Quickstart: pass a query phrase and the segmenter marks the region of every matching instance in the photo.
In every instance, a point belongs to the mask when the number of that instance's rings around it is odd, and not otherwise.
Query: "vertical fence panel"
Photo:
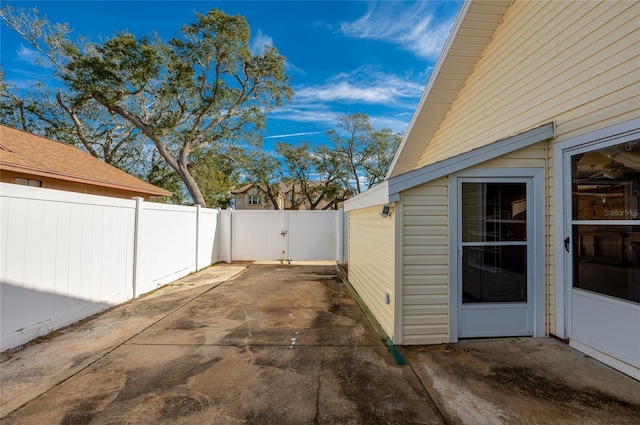
[[[237,261],[264,260],[279,260],[282,256],[282,239],[281,232],[283,229],[283,211],[233,211],[231,227],[232,231],[232,260]]]
[[[25,257],[25,238],[27,218],[27,208],[28,200],[24,199],[2,199],[3,203],[6,202],[9,213],[0,217],[3,223],[2,228],[6,229],[2,236],[6,241],[2,267],[2,302],[2,330],[3,334],[18,331],[21,327],[23,319],[23,308],[24,285],[20,284],[24,281]]]
[[[132,263],[124,256],[112,253],[131,252],[134,211],[133,201],[13,185],[1,183],[0,190],[2,244],[0,292],[1,327],[0,349],[9,348],[93,314],[109,306],[126,300],[131,283],[121,281],[131,277],[131,272],[112,272],[132,267]]]
[[[137,282],[137,290],[139,294],[149,291],[191,273],[195,270],[195,262],[196,240],[195,234],[196,224],[196,208],[144,202],[141,227],[142,247],[142,257],[137,265],[144,268],[144,278],[141,282]]]
[[[42,261],[39,273],[39,285],[37,289],[40,295],[38,312],[37,323],[44,322],[50,317],[54,317],[55,307],[54,294],[46,289],[52,285],[55,289],[56,266],[58,255],[56,248],[58,236],[59,203],[43,203],[42,240],[40,249]]]
[[[197,261],[198,269],[201,269],[209,265],[219,261],[217,245],[218,243],[218,218],[220,211],[213,209],[208,209],[200,208],[200,216],[198,230],[198,257]]]
[[[232,226],[231,228],[232,215],[235,211],[231,209],[224,210],[221,210],[218,216],[216,232],[216,249],[218,261],[224,261],[228,263],[232,261]]]
[[[289,245],[288,258],[294,260],[338,260],[338,255],[336,252],[339,238],[337,226],[339,211],[287,211],[289,218],[288,222],[289,224],[288,233]]]

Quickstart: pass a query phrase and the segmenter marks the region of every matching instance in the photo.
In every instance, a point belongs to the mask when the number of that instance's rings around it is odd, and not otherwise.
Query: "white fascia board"
[[[394,177],[389,179],[389,196],[393,197],[403,191],[479,164],[537,143],[555,137],[555,124],[553,121],[537,127],[492,143],[455,156]]]
[[[390,179],[393,174],[393,171],[405,147],[408,138],[428,98],[433,86],[439,75],[441,69],[448,55],[449,51],[466,16],[473,0],[465,0],[451,30],[425,88],[418,105],[406,130],[404,136],[388,170],[385,178]]]
[[[348,212],[349,211],[371,207],[389,203],[388,181],[384,180],[384,181],[352,198],[349,199],[344,202],[344,210]]]

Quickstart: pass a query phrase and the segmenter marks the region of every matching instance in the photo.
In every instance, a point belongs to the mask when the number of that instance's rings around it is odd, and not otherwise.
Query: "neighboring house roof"
[[[0,125],[0,170],[19,172],[32,175],[105,187],[156,196],[172,196],[171,192],[143,181],[80,150],[72,146],[8,127]]]
[[[256,185],[253,183],[251,183],[234,190],[231,191],[232,194],[238,194],[245,193],[250,189]]]
[[[441,123],[489,42],[512,2],[508,1],[482,0],[469,0],[464,3],[441,53],[402,141],[398,149],[387,174],[389,178],[415,169],[419,159]]]

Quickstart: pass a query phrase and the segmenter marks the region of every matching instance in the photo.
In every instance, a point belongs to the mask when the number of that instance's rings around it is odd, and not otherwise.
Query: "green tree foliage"
[[[220,165],[219,159],[248,145],[258,145],[267,112],[289,100],[292,94],[284,68],[284,59],[274,47],[266,46],[261,53],[254,55],[249,51],[249,27],[242,16],[230,16],[216,9],[204,14],[197,14],[195,23],[184,25],[179,35],[166,42],[154,35],[138,38],[129,33],[118,33],[104,42],[94,43],[83,40],[73,43],[68,38],[68,27],[52,25],[24,12],[15,13],[9,8],[2,8],[2,18],[55,64],[57,74],[64,83],[68,99],[64,103],[72,111],[97,110],[134,129],[133,134],[140,139],[151,142],[164,162],[180,177],[194,202],[206,206],[207,200],[196,176],[207,176],[206,165]],[[169,182],[171,173],[157,164],[152,164],[151,177]]]
[[[402,133],[393,133],[391,129],[384,129],[382,130],[375,130],[370,133],[369,138],[369,142],[364,150],[364,159],[362,162],[362,176],[367,189],[383,181],[388,171],[395,154],[402,140]]]
[[[241,170],[237,167],[235,162],[222,155],[209,155],[201,161],[193,163],[190,169],[196,181],[199,182],[199,186],[207,206],[214,208],[228,208],[233,198],[231,191],[236,186],[241,174]]]
[[[280,168],[275,158],[263,153],[260,162],[253,161],[254,171],[248,173],[249,179],[252,183],[261,183],[261,187],[276,187],[275,182],[282,181],[290,182],[297,195],[291,198],[291,207],[295,209],[301,208],[314,210],[336,208],[339,203],[383,181],[402,137],[401,133],[393,133],[390,129],[376,130],[370,124],[368,115],[361,113],[339,116],[338,129],[327,132],[332,144],[311,146],[307,141],[294,144],[280,142],[276,144],[276,154],[281,162],[282,174],[276,171]]]
[[[402,138],[402,134],[393,132],[389,129],[375,130],[370,123],[368,115],[361,113],[343,115],[339,116],[338,129],[327,132],[344,171],[349,177],[350,183],[357,194],[382,181],[391,163],[394,154]]]
[[[299,196],[292,196],[291,207],[297,210],[301,205],[306,209],[330,209],[350,196],[351,190],[348,184],[347,174],[344,170],[338,156],[333,150],[324,145],[320,145],[312,149],[307,141],[297,145],[282,143],[276,144],[276,151],[282,158],[287,175],[287,179]]]
[[[0,122],[8,126],[75,146],[86,151],[93,156],[121,169],[140,177],[144,175],[143,169],[146,162],[146,154],[143,144],[138,136],[133,125],[111,114],[94,104],[87,104],[82,107],[75,106],[67,94],[61,91],[55,92],[39,83],[34,84],[26,93],[21,93],[15,88],[4,82],[0,88]]]

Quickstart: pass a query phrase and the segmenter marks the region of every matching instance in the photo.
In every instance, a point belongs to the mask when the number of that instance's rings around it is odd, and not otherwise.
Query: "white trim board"
[[[545,124],[495,142],[426,166],[389,179],[389,196],[391,197],[403,191],[420,185],[444,176],[458,172],[490,160],[527,147],[545,140],[555,137],[555,123],[552,121]]]
[[[349,199],[344,202],[344,211],[348,212],[349,211],[371,207],[385,204],[389,202],[388,180],[384,180],[383,182],[361,193],[354,197]]]
[[[573,339],[569,340],[569,346],[617,370],[635,379],[640,381],[640,369],[628,364],[600,351],[579,342]]]

